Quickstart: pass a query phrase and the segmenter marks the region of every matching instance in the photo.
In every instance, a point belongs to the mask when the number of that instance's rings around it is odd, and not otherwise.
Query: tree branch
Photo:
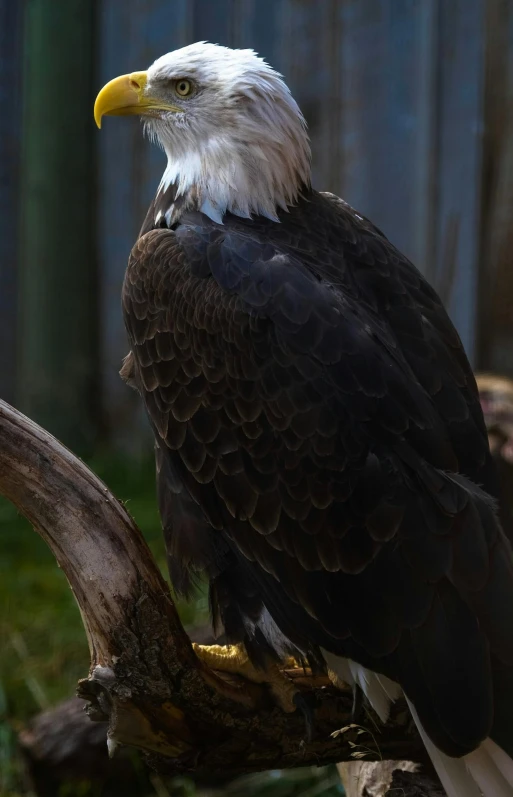
[[[425,761],[424,748],[410,722],[406,706],[398,701],[385,728],[369,709],[358,725],[352,723],[352,692],[334,690],[327,681],[302,670],[287,671],[314,710],[314,738],[307,740],[302,712],[284,714],[271,700],[266,688],[238,679],[227,680],[206,669],[196,657],[178,616],[168,589],[137,526],[105,485],[77,458],[49,434],[5,403],[0,401],[0,492],[18,507],[50,547],[68,579],[79,606],[89,642],[91,661],[89,677],[79,683],[79,695],[88,701],[89,717],[108,721],[109,750],[126,743],[145,751],[150,764],[162,773],[185,772],[236,774],[278,767],[283,768],[353,760],[357,758]]]

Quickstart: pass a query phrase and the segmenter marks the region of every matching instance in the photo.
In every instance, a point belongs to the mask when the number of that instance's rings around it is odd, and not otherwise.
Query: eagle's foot
[[[267,685],[276,701],[283,711],[290,713],[295,711],[298,706],[297,702],[298,690],[290,679],[282,672],[274,661],[268,661],[265,669],[256,668],[250,660],[243,644],[225,645],[204,645],[193,643],[193,648],[196,654],[210,669],[235,675],[239,675],[254,683]]]

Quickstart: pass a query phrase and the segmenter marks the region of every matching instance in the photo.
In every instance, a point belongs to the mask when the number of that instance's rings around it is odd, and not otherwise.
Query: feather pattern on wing
[[[500,678],[508,682],[513,664],[513,571],[511,552],[494,513],[495,480],[475,382],[458,337],[437,296],[414,267],[373,226],[336,197],[307,191],[297,206],[278,214],[281,223],[226,215],[222,226],[198,212],[185,213],[173,229],[150,229],[158,208],[153,206],[130,259],[123,290],[124,313],[134,359],[135,378],[156,435],[162,515],[179,588],[188,589],[188,572],[204,570],[210,579],[212,603],[231,639],[244,639],[255,658],[262,647],[277,649],[276,632],[313,661],[322,662],[321,648],[398,681],[417,710],[427,734],[449,755],[463,755],[489,735],[511,753],[513,740],[493,689]],[[272,617],[273,634],[260,618]]]

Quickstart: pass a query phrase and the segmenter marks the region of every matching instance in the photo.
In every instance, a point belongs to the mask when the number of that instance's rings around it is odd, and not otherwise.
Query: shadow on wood
[[[168,589],[137,526],[105,485],[76,457],[48,433],[5,403],[0,401],[0,492],[17,506],[51,548],[60,567],[64,570],[79,605],[89,643],[91,662],[89,677],[79,682],[78,695],[87,701],[89,718],[107,722],[107,740],[111,755],[118,745],[130,745],[144,752],[148,763],[162,774],[188,772],[233,775],[265,769],[315,765],[359,759],[425,761],[424,749],[410,721],[405,704],[398,701],[385,728],[369,710],[362,726],[352,724],[352,692],[335,690],[326,679],[300,669],[287,670],[314,711],[313,739],[306,739],[305,719],[300,711],[286,715],[271,700],[266,688],[236,678],[228,681],[205,667],[195,656],[190,641],[181,624]]]

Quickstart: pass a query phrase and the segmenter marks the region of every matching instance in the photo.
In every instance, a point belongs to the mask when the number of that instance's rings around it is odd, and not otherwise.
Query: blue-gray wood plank
[[[480,203],[484,100],[485,54],[485,4],[483,0],[455,0],[440,5],[440,18],[438,56],[439,70],[438,124],[439,152],[438,161],[436,282],[440,283],[445,278],[442,269],[455,268],[451,295],[447,297],[448,311],[461,336],[469,356],[473,358],[475,344],[481,212]],[[445,251],[451,249],[450,238],[454,237],[454,263],[450,263]]]
[[[299,0],[113,0],[101,4],[98,88],[115,75],[147,67],[155,57],[184,44],[203,39],[234,47],[253,47],[283,74],[309,122],[313,153],[314,187],[338,193],[366,215],[446,293],[451,312],[469,353],[473,353],[475,336],[483,107],[485,0],[322,0],[322,4]],[[120,288],[127,257],[165,165],[162,153],[143,140],[139,123],[131,119],[108,119],[98,139],[98,229],[103,298],[102,302],[104,403],[113,425],[121,425],[119,409],[134,412],[127,392],[116,375],[126,344],[119,305]],[[448,258],[453,260],[454,280],[452,285],[445,274]]]
[[[101,278],[102,403],[107,426],[116,441],[124,442],[131,437],[127,432],[134,417],[140,418],[140,404],[121,381],[118,374],[122,358],[128,349],[121,313],[120,301],[121,285],[129,254],[165,166],[165,159],[162,152],[143,138],[141,126],[137,119],[108,118],[104,123],[101,133],[96,130],[98,170],[98,253]],[[117,75],[147,68],[160,55],[190,42],[190,3],[184,0],[104,0],[100,5],[99,26],[99,57],[98,90],[106,82]],[[138,444],[135,434],[132,438]]]
[[[429,89],[430,75],[425,72],[432,69],[430,54],[431,25],[426,17],[426,3],[407,0],[351,0],[340,4],[340,50],[342,54],[342,117],[340,127],[342,157],[339,166],[340,189],[347,200],[376,223],[398,247],[422,268],[426,260],[424,231],[432,209],[427,201],[424,171],[432,161],[432,97]],[[428,12],[435,7],[429,1]]]
[[[15,394],[17,305],[16,298],[17,283],[18,233],[18,191],[20,148],[21,110],[22,38],[22,4],[8,0],[0,0],[0,109],[0,140],[1,144],[0,167],[0,398],[12,402]]]

